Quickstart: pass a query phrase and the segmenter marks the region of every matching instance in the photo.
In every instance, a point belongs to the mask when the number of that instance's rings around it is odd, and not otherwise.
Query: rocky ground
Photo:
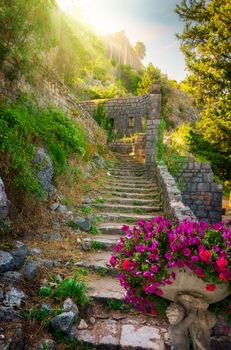
[[[124,224],[133,225],[139,218],[150,219],[161,212],[160,198],[155,182],[144,179],[144,165],[130,157],[119,156],[105,169],[102,160],[97,160],[94,181],[100,183],[92,190],[88,190],[82,203],[75,208],[70,208],[60,200],[49,202],[49,210],[53,227],[49,229],[42,227],[30,237],[20,237],[19,242],[5,239],[0,252],[0,350],[15,350],[108,349],[147,349],[154,350],[169,349],[168,326],[165,317],[144,316],[131,308],[124,300],[124,292],[116,278],[116,271],[109,266],[108,261],[115,245],[122,233],[120,228]],[[212,349],[231,350],[231,344],[221,319],[214,329],[212,335]],[[85,291],[82,283],[87,286]]]

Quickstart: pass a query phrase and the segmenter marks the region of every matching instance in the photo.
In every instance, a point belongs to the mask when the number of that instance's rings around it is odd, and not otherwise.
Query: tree
[[[141,80],[142,72],[138,72],[138,74],[135,70],[134,71],[130,65],[120,65],[118,68],[118,76],[123,87],[129,92],[135,94],[137,93],[137,87]]]
[[[161,82],[161,73],[160,69],[152,65],[154,64],[150,63],[149,63],[145,71],[144,72],[141,82],[138,85],[138,94],[146,94],[150,92],[150,88],[152,84],[157,82]]]
[[[0,13],[0,69],[6,73],[8,77],[12,79],[16,78],[19,71],[22,73],[29,71],[33,63],[37,61],[41,55],[42,49],[52,46],[52,39],[50,35],[50,9],[53,5],[53,0],[4,0],[1,2]]]
[[[230,0],[184,0],[176,7],[176,11],[184,23],[184,27],[183,32],[177,36],[181,42],[181,49],[185,55],[187,67],[191,74],[188,78],[188,82],[191,88],[191,91],[202,107],[201,121],[198,125],[198,129],[204,140],[209,142],[223,154],[230,157],[231,141],[231,95],[230,91],[231,75],[231,67],[230,63],[231,57],[231,39],[230,41],[231,25],[230,18],[231,4]]]
[[[142,43],[144,42],[136,42],[136,45],[135,43],[134,49],[140,59],[143,59],[145,57],[146,53],[146,48],[144,44]]]

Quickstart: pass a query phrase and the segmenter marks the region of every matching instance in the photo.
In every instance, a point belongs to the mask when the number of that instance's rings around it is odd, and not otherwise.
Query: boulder
[[[93,217],[89,216],[90,217],[85,218],[78,216],[73,220],[73,221],[76,226],[77,226],[84,231],[88,232],[91,228],[93,221]]]
[[[13,287],[8,291],[7,291],[5,295],[4,304],[9,307],[13,307],[15,306],[20,307],[21,303],[22,300],[26,298],[26,297],[25,293],[21,290],[17,288]]]
[[[14,260],[13,256],[9,253],[5,251],[0,251],[0,273],[3,273],[14,269],[15,267]]]
[[[39,148],[36,153],[35,158],[34,156],[33,162],[35,165],[38,180],[42,186],[43,189],[46,194],[49,194],[53,192],[54,188],[52,184],[53,174],[54,176],[54,170],[51,158],[49,156],[45,151],[43,148]]]
[[[55,317],[51,320],[51,325],[54,330],[60,329],[58,330],[60,330],[65,334],[69,336],[72,332],[72,327],[76,317],[75,313],[71,311],[67,312],[64,312]]]
[[[20,319],[20,316],[18,312],[12,307],[4,306],[0,306],[0,322],[12,322],[16,321]]]
[[[0,219],[5,219],[7,217],[9,210],[9,205],[10,203],[7,198],[5,191],[5,189],[3,181],[0,176]]]
[[[66,312],[72,311],[75,314],[76,318],[79,316],[79,310],[77,305],[73,302],[71,298],[68,298],[64,301],[63,306],[63,311]]]
[[[4,273],[2,277],[2,282],[4,282],[8,284],[9,285],[13,285],[17,284],[16,285],[22,281],[22,274],[20,272],[16,271],[8,271]]]
[[[19,241],[16,241],[15,246],[15,250],[11,252],[12,257],[13,255],[14,261],[14,262],[16,269],[18,269],[24,264],[26,257],[28,254],[28,246],[23,243]]]
[[[23,276],[26,281],[33,281],[37,276],[39,272],[39,266],[37,261],[33,260],[29,261],[28,261],[25,266],[23,272]]]

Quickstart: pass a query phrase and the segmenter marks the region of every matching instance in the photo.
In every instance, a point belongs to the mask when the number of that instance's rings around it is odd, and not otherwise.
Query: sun
[[[56,0],[57,4],[62,10],[72,16],[74,12],[73,10],[76,5],[79,8],[82,16],[85,21],[89,24],[95,27],[96,30],[102,34],[106,34],[115,32],[121,30],[121,29],[118,25],[115,20],[113,22],[111,16],[108,16],[108,13],[104,9],[103,2],[108,0],[100,0],[101,7],[95,0]]]

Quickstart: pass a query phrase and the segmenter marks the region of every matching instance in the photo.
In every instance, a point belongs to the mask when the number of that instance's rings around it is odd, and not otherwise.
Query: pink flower
[[[199,258],[198,257],[194,255],[194,256],[191,257],[191,260],[194,262],[198,262]]]
[[[184,254],[184,256],[188,257],[188,255],[189,257],[191,252],[189,248],[185,248],[183,252]]]
[[[211,261],[212,257],[212,253],[208,250],[200,250],[199,255],[202,261],[206,262],[207,263]]]
[[[145,245],[143,244],[138,244],[140,245],[136,245],[135,248],[137,252],[143,253],[145,250]]]
[[[205,288],[206,288],[206,290],[211,292],[215,291],[216,287],[216,284],[207,284]]]
[[[123,261],[122,266],[122,268],[127,271],[129,271],[131,263],[129,258],[127,258]]]
[[[158,271],[158,267],[154,265],[152,265],[151,268],[151,270],[153,273],[157,273]]]
[[[228,265],[228,261],[223,257],[221,257],[216,261],[217,267],[218,265],[219,270],[223,271],[227,266]]]
[[[168,252],[169,253],[165,253],[164,255],[167,260],[172,260],[172,254]]]

